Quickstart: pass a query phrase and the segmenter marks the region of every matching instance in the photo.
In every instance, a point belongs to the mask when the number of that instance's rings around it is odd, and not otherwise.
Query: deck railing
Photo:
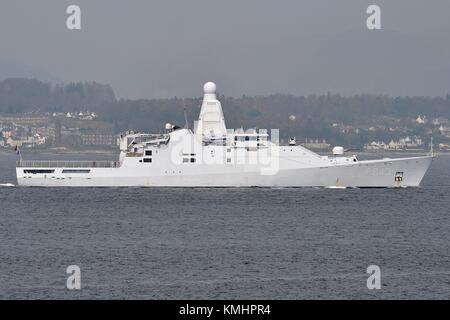
[[[25,160],[17,161],[17,167],[42,168],[115,168],[120,167],[120,161],[45,161]]]

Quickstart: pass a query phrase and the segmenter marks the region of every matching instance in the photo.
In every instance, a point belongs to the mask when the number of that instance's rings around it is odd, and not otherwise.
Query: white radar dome
[[[333,155],[343,155],[344,153],[344,148],[341,146],[335,146],[332,151],[333,153]]]
[[[204,84],[203,90],[205,94],[214,94],[216,91],[216,84],[212,82],[208,82]]]

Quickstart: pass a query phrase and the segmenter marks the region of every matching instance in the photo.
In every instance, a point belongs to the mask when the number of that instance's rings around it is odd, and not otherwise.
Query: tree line
[[[323,138],[332,143],[345,143],[349,145],[359,146],[368,141],[380,139],[385,140],[395,137],[396,133],[389,128],[406,127],[413,134],[426,135],[426,126],[421,126],[412,121],[420,114],[430,119],[439,117],[450,119],[450,95],[443,97],[392,97],[384,95],[373,95],[365,94],[350,96],[329,93],[324,95],[295,96],[286,94],[279,94],[251,97],[219,97],[225,114],[227,128],[251,127],[268,129],[275,128],[280,129],[281,137],[314,138]],[[151,132],[158,132],[163,129],[164,123],[168,122],[184,126],[184,107],[187,112],[190,128],[199,113],[202,97],[189,98],[183,99],[176,97],[164,99],[117,99],[111,86],[92,82],[70,83],[56,86],[34,79],[7,79],[0,82],[0,114],[14,114],[32,112],[72,112],[88,110],[98,113],[99,119],[111,123],[116,133],[131,130]],[[358,132],[341,132],[337,128],[348,126],[363,129]],[[376,130],[366,131],[370,126],[376,127]]]

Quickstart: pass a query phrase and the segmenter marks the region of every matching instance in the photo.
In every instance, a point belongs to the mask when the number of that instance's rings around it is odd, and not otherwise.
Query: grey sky
[[[444,95],[450,91],[450,0],[397,0],[393,1],[337,0],[271,0],[186,0],[182,1],[166,0],[69,0],[3,0],[0,6],[0,78],[8,76],[35,75],[45,80],[62,81],[92,80],[111,84],[119,97],[144,98],[175,96],[200,96],[203,82],[210,80],[217,82],[220,93],[237,96],[284,92],[299,95],[330,92],[344,94],[367,93],[381,93],[393,95]],[[365,28],[366,9],[369,4],[379,4],[382,9],[382,31],[370,31]],[[82,8],[82,31],[70,31],[65,28],[66,6],[76,4]]]

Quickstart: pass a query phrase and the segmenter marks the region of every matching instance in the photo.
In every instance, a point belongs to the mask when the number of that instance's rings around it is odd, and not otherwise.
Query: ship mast
[[[183,110],[184,114],[185,124],[184,128],[187,129],[189,129],[188,117],[187,116],[187,111],[184,98],[183,97],[182,103],[183,101]]]
[[[433,140],[433,136],[431,136],[430,146],[430,150],[429,154],[430,156],[434,156],[434,151]]]
[[[225,137],[227,133],[224,119],[224,115],[222,109],[220,101],[217,100],[216,93],[216,85],[212,82],[208,82],[203,86],[204,93],[203,100],[200,113],[195,130],[195,133],[202,136],[207,138],[212,137],[218,138]]]

